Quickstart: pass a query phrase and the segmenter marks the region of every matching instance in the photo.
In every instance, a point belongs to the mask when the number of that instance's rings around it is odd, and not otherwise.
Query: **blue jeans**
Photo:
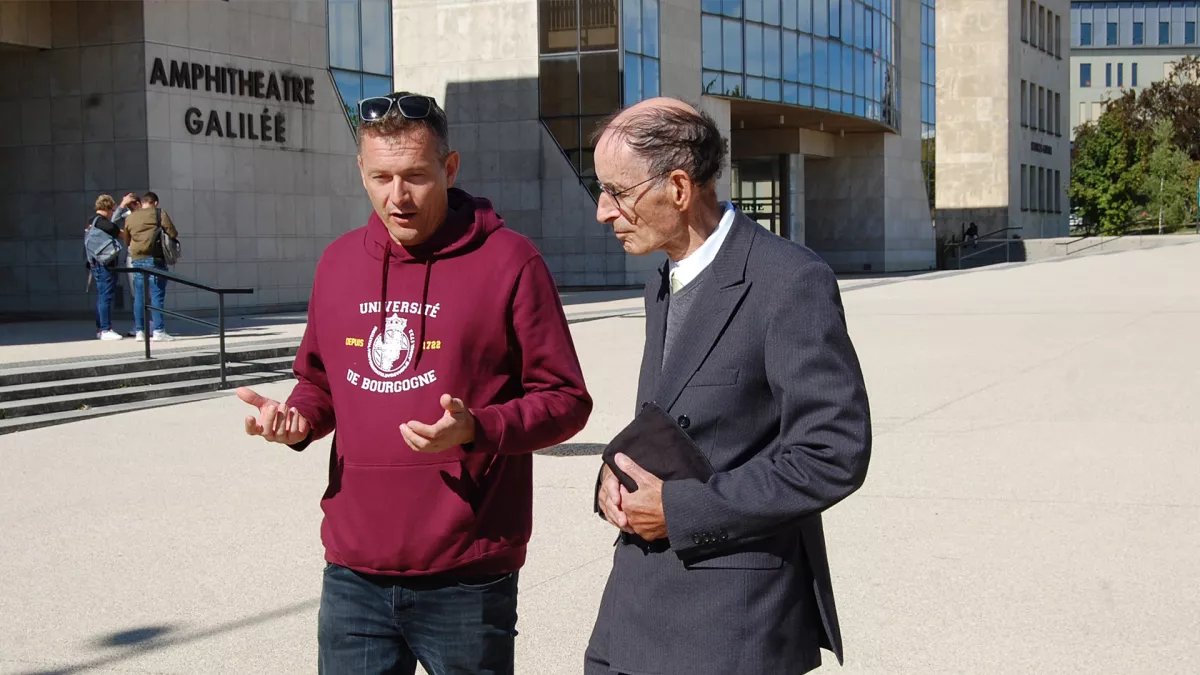
[[[97,264],[91,269],[92,277],[96,284],[97,294],[97,329],[101,331],[108,331],[112,329],[111,318],[112,305],[117,286],[117,279],[114,273],[104,266]]]
[[[145,326],[144,291],[145,275],[134,272],[132,281],[134,300],[134,322],[136,331],[143,331]],[[166,279],[154,276],[150,277],[151,294],[151,309],[160,309],[164,307],[167,283]],[[167,268],[165,261],[149,258],[132,261],[131,265],[136,268],[160,269],[166,272]],[[162,312],[151,311],[154,331],[165,331],[165,324]]]
[[[365,575],[334,564],[326,565],[318,621],[319,675],[414,675],[418,660],[429,675],[514,675],[514,639],[516,634],[518,573],[478,579],[442,580]]]

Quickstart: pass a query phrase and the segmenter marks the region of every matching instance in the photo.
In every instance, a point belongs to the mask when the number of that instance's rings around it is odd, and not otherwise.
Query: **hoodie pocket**
[[[472,505],[476,497],[464,489],[464,465],[456,459],[437,463],[406,465],[361,465],[347,463],[341,467],[341,490],[322,503],[326,517],[322,530],[324,542],[348,567],[382,572],[434,572],[455,567],[477,556],[478,519]]]

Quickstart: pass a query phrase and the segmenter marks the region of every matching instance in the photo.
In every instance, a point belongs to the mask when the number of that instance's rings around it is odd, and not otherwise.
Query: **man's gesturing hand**
[[[261,436],[268,441],[291,445],[298,444],[307,438],[311,430],[310,424],[298,411],[279,402],[262,396],[251,389],[242,386],[236,392],[239,399],[257,408],[259,412],[258,418],[251,416],[245,417],[245,430],[248,435]]]
[[[417,421],[412,421],[401,425],[400,429],[406,443],[416,452],[437,453],[447,449],[472,442],[475,436],[475,418],[467,409],[463,401],[444,393],[439,401],[445,412],[441,418],[431,426]]]
[[[621,470],[636,482],[638,489],[631,493],[620,485],[620,510],[627,520],[627,527],[621,528],[636,534],[647,542],[667,538],[668,534],[662,498],[663,481],[642,468],[626,455],[618,453],[615,458],[616,463]]]
[[[599,507],[608,522],[625,532],[634,533],[629,526],[628,517],[621,510],[621,498],[622,492],[620,484],[616,476],[606,463],[602,470],[598,498]]]

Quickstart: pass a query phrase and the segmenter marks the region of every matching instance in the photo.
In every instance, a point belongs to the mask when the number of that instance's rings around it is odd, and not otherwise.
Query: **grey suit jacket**
[[[662,491],[669,539],[648,543],[627,534],[620,537],[588,650],[591,662],[608,663],[612,672],[633,675],[786,675],[806,672],[820,665],[820,646],[832,650],[841,662],[842,648],[820,514],[859,488],[865,480],[871,447],[868,401],[858,360],[848,335],[836,279],[830,268],[809,249],[775,236],[739,212],[683,327],[669,361],[662,363],[669,290],[666,265],[646,288],[646,341],[639,381],[638,402],[655,401],[671,413],[705,453],[717,473],[707,483],[691,480],[666,482]]]

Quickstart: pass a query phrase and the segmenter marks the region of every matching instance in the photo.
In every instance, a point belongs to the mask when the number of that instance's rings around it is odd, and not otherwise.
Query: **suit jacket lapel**
[[[704,288],[696,289],[707,294],[693,304],[679,332],[685,342],[674,346],[671,357],[663,366],[663,371],[657,383],[655,399],[664,409],[670,409],[682,392],[687,383],[703,363],[723,333],[749,289],[750,285],[745,279],[746,263],[752,243],[760,227],[738,211],[728,235],[712,264],[713,274]],[[665,315],[663,329],[665,335]],[[662,350],[660,340],[659,355]]]

